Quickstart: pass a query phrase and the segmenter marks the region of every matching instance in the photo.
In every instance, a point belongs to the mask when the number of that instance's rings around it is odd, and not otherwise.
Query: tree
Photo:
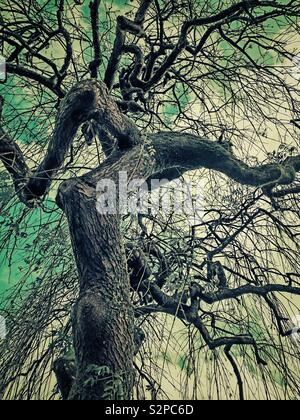
[[[120,15],[115,1],[40,0],[32,2],[4,0],[0,7],[1,26],[0,35],[2,55],[7,58],[8,81],[2,85],[0,155],[3,167],[10,175],[15,191],[9,185],[2,202],[2,251],[10,262],[24,245],[28,258],[22,262],[23,279],[12,290],[3,307],[8,324],[9,336],[1,345],[1,395],[6,398],[51,398],[52,368],[62,399],[119,399],[163,396],[161,377],[167,374],[168,348],[176,334],[174,327],[178,319],[185,329],[179,364],[193,385],[190,398],[294,398],[299,395],[299,347],[296,339],[293,317],[298,311],[295,297],[300,295],[298,254],[299,218],[299,95],[294,43],[299,42],[300,2],[293,0],[196,1],[187,0],[124,2]],[[187,226],[186,216],[158,211],[151,213],[123,214],[117,203],[114,214],[97,211],[97,182],[106,178],[117,183],[121,171],[148,182],[154,179],[176,180],[183,176],[203,181],[205,196],[197,222]],[[155,356],[155,336],[165,348],[161,364]],[[253,384],[259,382],[261,389],[255,392]]]

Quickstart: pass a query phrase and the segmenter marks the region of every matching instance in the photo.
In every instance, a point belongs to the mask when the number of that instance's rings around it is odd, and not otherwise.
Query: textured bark
[[[158,170],[160,167],[161,175],[170,179],[177,178],[186,171],[202,168],[210,169],[224,174],[241,184],[257,187],[261,187],[291,184],[295,180],[296,172],[300,172],[300,156],[291,157],[286,159],[282,164],[268,164],[252,167],[235,157],[230,148],[224,143],[215,142],[187,133],[183,134],[166,132],[153,134],[149,136],[156,151],[156,159]]]
[[[61,185],[57,199],[58,204],[64,211],[68,219],[74,252],[80,280],[80,295],[73,312],[73,331],[77,370],[76,379],[70,394],[70,399],[92,400],[107,399],[107,388],[111,386],[112,379],[118,382],[119,393],[121,384],[121,394],[112,393],[111,399],[129,398],[131,393],[134,379],[133,374],[133,359],[136,352],[136,343],[134,337],[134,314],[130,299],[130,281],[128,272],[126,254],[120,229],[120,215],[100,215],[96,209],[96,184],[100,179],[107,178],[117,181],[119,172],[125,170],[136,176],[140,176],[144,173],[151,174],[153,166],[149,158],[143,156],[144,146],[137,146],[130,151],[117,154],[109,159],[95,171],[78,179],[68,181]],[[108,367],[110,372],[93,384],[85,382],[93,376],[91,369],[97,367]]]
[[[126,258],[119,226],[119,216],[103,216],[97,213],[95,199],[88,186],[81,181],[69,181],[60,188],[60,202],[68,219],[75,257],[78,269],[80,281],[80,295],[73,312],[73,330],[77,372],[76,379],[69,399],[92,400],[103,399],[107,387],[114,378],[121,378],[123,386],[122,392],[123,398],[129,398],[133,381],[132,365],[134,350],[133,334],[134,322],[129,292],[130,288],[126,262]],[[100,381],[92,384],[86,382],[93,374],[90,369],[97,367],[108,367],[111,373],[103,376]],[[111,397],[116,398],[116,394]]]

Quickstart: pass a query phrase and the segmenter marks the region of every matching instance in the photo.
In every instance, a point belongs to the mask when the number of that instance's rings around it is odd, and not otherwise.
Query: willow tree
[[[181,369],[180,395],[190,398],[296,398],[299,394],[299,350],[293,317],[297,314],[297,297],[300,293],[299,275],[299,182],[299,95],[297,59],[300,7],[298,0],[246,0],[242,1],[174,0],[140,0],[135,2],[62,0],[2,0],[0,8],[1,17],[0,38],[2,55],[7,59],[7,80],[2,85],[0,155],[5,190],[1,196],[1,254],[7,267],[21,271],[20,279],[1,305],[8,325],[8,338],[1,343],[1,395],[7,399],[54,398],[58,391],[63,399],[160,398],[165,397],[163,385],[168,378],[169,348],[174,345],[179,356]],[[187,216],[159,211],[124,215],[117,205],[115,214],[97,211],[97,183],[102,179],[118,180],[120,171],[135,179],[202,180],[205,196],[201,204],[201,216],[187,224]]]

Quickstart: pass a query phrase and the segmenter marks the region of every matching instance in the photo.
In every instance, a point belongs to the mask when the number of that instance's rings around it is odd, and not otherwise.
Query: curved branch
[[[208,29],[196,50],[192,50],[193,55],[199,53],[210,35],[220,24],[225,23],[230,18],[238,17],[247,10],[257,7],[268,6],[277,6],[273,1],[249,0],[245,0],[231,6],[216,14],[211,16],[192,19],[186,22],[182,25],[178,41],[177,43],[169,55],[155,73],[150,80],[145,83],[140,83],[140,87],[143,87],[143,90],[146,91],[159,82],[168,70],[175,62],[181,53],[187,48],[191,51],[188,47],[188,34],[192,28],[207,25],[214,25],[213,27]]]
[[[101,0],[95,0],[90,3],[90,12],[92,27],[93,44],[94,52],[94,59],[90,64],[89,66],[92,78],[97,78],[98,70],[100,65],[102,61],[102,57],[101,50],[99,35],[99,12],[100,4]]]
[[[114,101],[109,96],[106,87],[95,80],[86,80],[81,82],[72,88],[61,103],[56,119],[55,128],[50,141],[44,158],[36,170],[31,173],[26,163],[20,148],[17,145],[0,127],[0,158],[13,178],[20,200],[27,205],[32,206],[36,200],[44,196],[47,192],[51,184],[52,180],[62,166],[68,151],[75,137],[79,127],[85,122],[91,119],[95,120],[99,127],[99,134],[101,134],[102,130],[107,131],[119,141],[119,147],[124,148],[128,147],[132,144],[141,140],[139,134],[131,122],[122,115]]]
[[[144,174],[147,178],[153,176],[167,177],[171,180],[179,177],[185,172],[201,168],[205,168],[217,171],[226,175],[240,184],[263,188],[267,192],[271,191],[275,186],[292,184],[295,179],[296,173],[300,171],[300,156],[287,158],[282,164],[268,164],[251,167],[234,156],[230,149],[224,143],[207,140],[191,134],[163,132],[150,135],[144,153],[148,153],[153,162],[153,166],[145,165]],[[120,149],[127,149],[135,145],[141,144],[143,138],[131,121],[122,114],[114,101],[110,98],[106,87],[94,80],[88,80],[79,83],[71,89],[66,97],[62,102],[57,116],[55,128],[43,161],[30,177],[29,181],[23,193],[22,201],[27,202],[37,197],[42,197],[47,191],[53,178],[62,165],[67,153],[80,125],[93,118],[99,126],[99,131],[101,135],[101,129],[108,132],[118,140]],[[24,159],[19,151],[3,132],[1,142],[2,147],[6,154],[1,157],[5,165],[5,159],[10,156],[10,161],[6,162],[16,182],[28,175],[28,169],[24,165]],[[132,153],[140,154],[139,146],[135,152],[134,148]],[[11,155],[7,155],[7,150],[11,150]],[[21,164],[23,166],[22,170],[17,166]],[[15,158],[17,163],[12,166]]]
[[[209,332],[199,316],[197,306],[193,305],[190,306],[183,304],[177,299],[168,296],[154,284],[149,282],[148,285],[148,290],[151,292],[152,296],[157,303],[157,305],[150,305],[139,308],[135,311],[135,316],[138,317],[154,313],[164,313],[172,315],[181,320],[189,323],[195,326],[201,335],[205,343],[211,351],[221,347],[232,347],[233,345],[252,346],[255,352],[256,358],[258,364],[266,365],[266,362],[260,357],[257,344],[254,338],[249,335],[238,335],[231,337],[222,337],[214,339],[210,336]],[[196,298],[195,291],[192,299]]]
[[[300,172],[300,155],[288,158],[281,164],[267,164],[251,167],[234,156],[232,152],[222,143],[209,140],[190,134],[162,132],[150,136],[156,152],[157,165],[159,169],[161,178],[171,176],[170,180],[177,178],[184,173],[190,170],[205,168],[217,171],[226,175],[241,184],[251,186],[271,189],[277,185],[287,185],[292,183],[295,179],[296,172]]]
[[[151,6],[152,0],[141,0],[141,2],[134,19],[134,22],[120,15],[117,19],[116,35],[113,48],[106,71],[104,81],[107,87],[111,89],[113,85],[116,73],[118,69],[126,39],[126,34],[129,33],[133,34],[137,36],[144,36],[143,27],[144,20],[150,6]]]
[[[226,346],[224,350],[226,356],[232,367],[234,372],[237,379],[239,391],[240,400],[243,401],[245,400],[244,395],[244,391],[242,378],[236,362],[234,358],[230,353],[231,349],[232,346]]]
[[[22,77],[32,80],[38,83],[52,91],[54,94],[60,98],[63,98],[65,95],[64,91],[58,86],[55,83],[53,79],[51,79],[47,78],[41,74],[34,71],[25,67],[19,65],[15,65],[11,63],[7,63],[6,67],[7,73],[15,74]]]
[[[247,285],[234,289],[223,289],[223,290],[213,294],[207,294],[199,293],[199,297],[206,303],[211,304],[225,300],[230,299],[234,299],[248,294],[252,294],[260,296],[265,296],[270,293],[275,292],[288,293],[296,295],[300,295],[300,288],[285,285],[273,284],[268,284],[270,285],[260,286]]]

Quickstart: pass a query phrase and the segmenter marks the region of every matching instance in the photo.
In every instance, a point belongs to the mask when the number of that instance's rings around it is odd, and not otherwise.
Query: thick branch
[[[246,295],[255,295],[265,297],[270,293],[277,292],[296,295],[300,295],[300,288],[285,285],[273,284],[262,286],[245,285],[235,289],[223,289],[216,293],[208,294],[204,294],[199,286],[198,293],[193,295],[198,297],[207,304],[213,304],[224,300],[233,299]],[[182,304],[175,299],[166,295],[158,286],[153,283],[148,283],[147,287],[150,291],[153,297],[159,306],[153,306],[141,308],[137,311],[138,316],[154,312],[166,312],[167,309],[171,315],[179,306],[184,311],[185,315],[189,311],[187,306]],[[146,287],[146,282],[143,286]]]
[[[156,150],[157,165],[160,171],[160,175],[165,177],[170,176],[169,180],[177,178],[186,171],[205,168],[217,171],[222,173],[241,184],[256,187],[273,187],[277,185],[287,185],[292,183],[295,179],[295,174],[300,171],[300,156],[292,157],[287,159],[281,164],[267,164],[255,167],[251,167],[234,156],[230,150],[224,144],[201,138],[192,134],[172,133],[165,132],[152,135],[150,137]]]
[[[140,174],[147,179],[152,176],[166,177],[170,180],[177,178],[187,171],[201,168],[205,168],[221,172],[241,184],[257,187],[261,187],[268,192],[278,185],[287,185],[292,183],[295,179],[296,172],[300,172],[300,156],[288,158],[281,164],[269,164],[251,167],[235,157],[226,144],[209,140],[190,134],[163,132],[148,136],[148,142],[143,153],[148,153],[153,163],[150,167],[146,163]],[[92,118],[98,125],[100,136],[102,131],[111,135],[117,139],[120,149],[123,150],[142,143],[142,137],[131,121],[122,115],[114,101],[109,96],[107,90],[103,85],[93,80],[88,80],[80,83],[70,90],[67,96],[62,102],[57,118],[54,132],[44,159],[37,169],[30,178],[26,188],[22,200],[27,202],[34,198],[43,196],[47,191],[53,178],[62,165],[67,153],[80,125]],[[1,141],[2,153],[2,160],[10,172],[17,184],[29,174],[20,150],[3,133]],[[142,152],[139,147],[132,151],[133,156]],[[95,170],[95,179],[98,174]]]
[[[98,124],[100,136],[102,130],[108,132],[118,140],[120,149],[126,148],[135,143],[141,142],[141,138],[131,121],[122,115],[114,101],[109,97],[106,87],[94,80],[86,80],[78,84],[70,90],[68,94],[62,102],[56,120],[55,128],[51,138],[44,158],[36,170],[30,174],[20,149],[1,128],[0,147],[0,158],[9,172],[12,176],[19,196],[22,201],[29,205],[37,198],[43,197],[47,192],[51,184],[52,180],[62,166],[65,158],[78,130],[79,126],[92,118]],[[24,188],[20,190],[19,186],[23,183]],[[23,181],[29,178],[28,183]]]

